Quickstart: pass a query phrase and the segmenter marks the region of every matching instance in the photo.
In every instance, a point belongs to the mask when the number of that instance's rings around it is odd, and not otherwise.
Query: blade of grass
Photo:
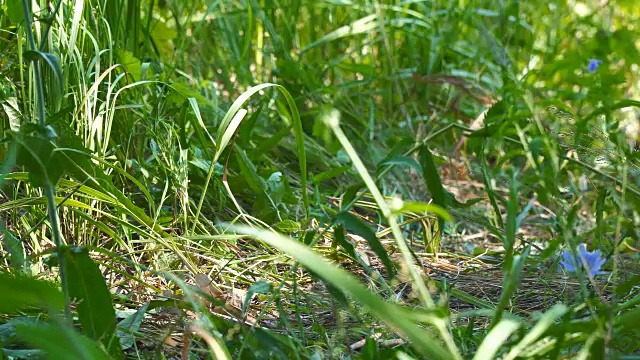
[[[495,356],[498,352],[500,348],[513,333],[519,328],[520,324],[515,321],[507,319],[503,319],[493,328],[485,338],[477,350],[473,360],[491,360],[496,358]]]
[[[416,267],[413,257],[400,228],[398,224],[397,218],[391,207],[396,211],[402,210],[403,204],[402,200],[395,198],[391,205],[386,202],[359,156],[340,127],[340,113],[334,109],[325,115],[324,122],[330,127],[341,144],[349,156],[354,166],[374,198],[384,217],[387,218],[397,245],[412,279],[413,283],[418,288],[418,293],[423,304],[428,309],[435,309],[435,304],[423,280]],[[451,354],[456,360],[461,358],[457,348],[444,320],[437,327]]]
[[[556,319],[563,316],[569,309],[563,304],[557,304],[545,313],[532,329],[527,332],[527,333],[518,344],[514,346],[504,358],[504,360],[512,360],[518,357],[524,349],[535,341],[539,337],[550,327],[555,323]]]
[[[250,97],[259,92],[270,87],[276,88],[284,95],[291,112],[293,127],[293,131],[296,138],[296,142],[300,168],[302,199],[308,217],[310,213],[310,204],[307,191],[307,175],[306,154],[304,142],[304,134],[300,117],[296,104],[292,96],[285,88],[280,85],[269,83],[264,83],[251,88],[246,91],[237,98],[231,106],[222,120],[218,129],[216,151],[206,178],[204,188],[196,209],[194,222],[191,231],[194,232],[198,222],[210,180],[213,174],[215,164],[222,152],[229,144],[246,113],[241,107],[248,101]],[[287,125],[291,124],[289,119],[284,119]],[[240,111],[243,116],[237,116]]]
[[[288,237],[272,232],[239,225],[227,225],[229,229],[238,233],[252,236],[288,254],[341,291],[350,296],[373,314],[395,329],[412,342],[412,346],[422,354],[434,359],[451,359],[452,355],[422,329],[402,316],[397,315],[402,312],[397,306],[386,302],[363,286],[354,276],[330,263],[314,252],[308,247]]]

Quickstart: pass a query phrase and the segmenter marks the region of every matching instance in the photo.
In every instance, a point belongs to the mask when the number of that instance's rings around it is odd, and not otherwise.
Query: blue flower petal
[[[590,59],[589,62],[587,69],[588,72],[595,72],[602,63],[602,60],[594,59]]]
[[[580,244],[578,250],[578,259],[574,258],[570,251],[564,251],[562,255],[564,259],[559,262],[567,272],[576,273],[576,266],[580,266],[586,270],[589,277],[592,278],[596,275],[605,274],[601,269],[602,265],[606,262],[606,258],[602,258],[602,254],[600,250],[596,250],[592,252],[587,251],[585,244]]]
[[[575,263],[569,251],[563,251],[562,255],[564,259],[560,261],[560,265],[562,265],[566,271],[571,272],[576,272]]]
[[[604,272],[600,270],[602,266],[606,261],[606,259],[602,258],[601,257],[601,253],[598,249],[597,251],[593,253],[587,261],[587,265],[589,270],[589,276],[592,277],[598,274],[604,274]]]

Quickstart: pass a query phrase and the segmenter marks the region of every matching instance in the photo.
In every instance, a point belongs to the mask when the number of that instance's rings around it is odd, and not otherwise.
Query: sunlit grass
[[[63,0],[54,2],[0,1],[0,170],[0,294],[15,294],[0,305],[0,334],[18,335],[18,340],[0,337],[2,356],[62,356],[81,359],[126,357],[255,358],[468,358],[481,359],[618,357],[638,352],[638,244],[639,159],[626,130],[637,108],[638,33],[631,26],[640,16],[632,5],[583,1],[579,8],[572,2],[468,1],[234,1]],[[582,265],[565,261],[587,253]],[[583,266],[598,263],[597,275]],[[25,20],[23,4],[32,9]],[[25,288],[12,290],[20,280]]]

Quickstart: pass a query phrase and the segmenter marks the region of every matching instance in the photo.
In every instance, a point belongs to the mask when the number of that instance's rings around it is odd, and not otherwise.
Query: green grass
[[[640,353],[639,237],[640,163],[635,147],[638,106],[638,12],[632,1],[604,4],[599,1],[488,1],[170,0],[0,1],[0,240],[0,358],[104,359],[119,358],[249,359],[278,358],[410,359],[633,358]],[[573,255],[581,242],[604,256],[603,274],[590,278],[583,267],[572,274],[559,265],[564,250]]]

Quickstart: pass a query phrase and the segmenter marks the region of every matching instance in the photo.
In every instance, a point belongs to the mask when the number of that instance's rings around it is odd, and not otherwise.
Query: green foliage
[[[638,352],[640,213],[640,159],[637,151],[639,38],[639,11],[634,1],[459,1],[208,1],[198,0],[28,1],[0,0],[0,238],[0,357],[69,359],[132,358],[404,358],[480,359],[621,357]],[[578,263],[572,271],[559,265],[562,250],[572,253],[583,242],[602,253],[604,274],[591,279]]]
[[[404,310],[386,302],[362,286],[355,277],[344,271],[329,265],[327,261],[323,259],[308,248],[293,240],[271,232],[257,231],[248,227],[237,226],[237,231],[254,236],[279,249],[293,255],[304,265],[343,292],[350,295],[361,305],[378,317],[391,325],[413,341],[413,346],[424,355],[436,359],[450,359],[452,355],[427,334],[424,330],[413,324],[404,316],[399,316]]]
[[[76,309],[83,332],[90,338],[101,342],[111,355],[116,358],[121,356],[120,343],[115,335],[116,325],[115,312],[111,300],[111,295],[106,285],[101,271],[89,256],[87,250],[80,248],[66,248],[64,255],[66,259],[65,263],[69,277],[69,295],[77,302]]]
[[[384,265],[389,278],[392,280],[396,273],[395,266],[389,257],[387,252],[376,235],[374,231],[369,228],[367,224],[355,216],[346,212],[344,212],[336,217],[336,220],[342,224],[347,230],[364,238],[372,249],[380,259]]]
[[[52,309],[58,309],[62,308],[63,302],[63,297],[59,290],[52,283],[17,274],[15,275],[3,271],[0,275],[0,288],[4,294],[0,310],[3,313],[15,314],[21,310],[33,306],[37,306],[48,307]]]
[[[70,327],[60,324],[56,325],[50,324],[20,324],[16,326],[16,335],[32,346],[41,349],[47,354],[49,359],[75,359],[79,360],[84,359],[90,359],[105,360],[112,359],[97,344],[87,337],[80,334]]]

